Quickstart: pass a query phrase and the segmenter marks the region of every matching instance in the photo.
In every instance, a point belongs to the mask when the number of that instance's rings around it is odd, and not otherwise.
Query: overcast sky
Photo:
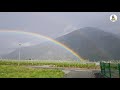
[[[52,38],[56,38],[57,37],[68,33],[74,30],[85,27],[96,27],[108,31],[117,33],[120,32],[119,28],[120,24],[119,17],[120,17],[120,13],[116,12],[0,12],[0,30],[18,30],[30,32],[38,33],[42,35],[48,36]],[[9,48],[16,48],[18,47],[18,43],[21,42],[25,45],[23,46],[29,46],[35,44],[39,44],[43,39],[40,40],[36,38],[29,35],[25,35],[19,34],[15,35],[10,33],[1,33],[0,31],[0,42],[2,42],[0,45],[0,54],[2,54],[14,50]],[[118,21],[114,23],[110,21],[110,15],[112,14],[116,14],[118,17]],[[30,37],[32,38],[29,38]]]

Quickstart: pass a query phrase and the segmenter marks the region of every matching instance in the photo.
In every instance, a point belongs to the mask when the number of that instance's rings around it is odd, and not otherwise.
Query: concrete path
[[[90,69],[86,69],[74,68],[67,68],[59,67],[55,67],[48,65],[45,65],[41,66],[31,66],[29,67],[36,68],[42,68],[55,69],[61,69],[65,74],[66,75],[62,78],[95,78],[94,75],[94,73],[99,72],[99,70]]]
[[[64,78],[94,78],[94,75],[92,70],[73,70],[67,71],[69,70],[62,70],[66,73],[65,74]]]

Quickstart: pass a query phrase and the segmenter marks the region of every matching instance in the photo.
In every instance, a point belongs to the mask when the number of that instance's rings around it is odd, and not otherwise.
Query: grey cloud
[[[63,35],[72,31],[79,28],[88,27],[95,27],[108,31],[115,33],[120,33],[119,27],[120,23],[119,17],[120,19],[120,13],[118,12],[0,12],[0,30],[8,29],[9,30],[19,30],[23,31],[32,32],[47,36],[54,38],[58,37],[59,36]],[[37,40],[31,36],[27,37],[24,36],[26,35],[20,35],[22,36],[16,35],[11,35],[14,37],[11,37],[10,33],[8,36],[6,33],[6,38],[4,34],[0,34],[0,42],[2,42],[2,45],[1,43],[0,48],[2,48],[0,51],[3,51],[3,48],[7,47],[11,48],[9,47],[13,48],[14,44],[19,42],[26,43],[30,44],[30,42],[38,44],[37,42],[41,39]],[[109,16],[114,13],[118,16],[118,21],[114,23],[113,23],[109,20]],[[44,41],[42,38],[41,41],[43,40]],[[7,53],[7,50],[6,51]]]

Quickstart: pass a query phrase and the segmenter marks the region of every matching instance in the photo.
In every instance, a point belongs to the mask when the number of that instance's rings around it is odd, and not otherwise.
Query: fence
[[[108,78],[120,78],[120,63],[115,63],[111,62],[107,63],[109,62],[100,62],[101,74]]]

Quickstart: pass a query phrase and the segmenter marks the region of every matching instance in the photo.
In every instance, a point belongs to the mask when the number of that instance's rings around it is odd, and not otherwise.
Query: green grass
[[[0,65],[0,78],[61,78],[65,75],[64,74],[61,70],[53,69],[38,69],[28,68],[24,66],[20,66],[8,65]]]
[[[86,68],[90,69],[94,68],[98,68],[100,67],[95,65],[97,64],[93,63],[84,63],[72,61],[42,61],[38,60],[40,61],[36,60],[38,61],[22,60],[19,61],[15,60],[0,60],[0,78],[60,78],[64,77],[64,72],[62,70],[54,69],[46,69],[27,67],[30,66],[34,66],[49,65],[54,65],[54,67],[68,67],[72,68],[70,67],[77,68]]]
[[[0,63],[0,65],[16,65],[20,66],[18,65],[23,66],[33,66],[48,65],[54,65],[56,67],[65,67],[80,68],[85,68],[92,69],[99,68],[99,66],[98,66],[94,63],[84,63],[72,61],[39,61],[41,60],[37,61],[32,61],[28,60],[30,61],[26,60],[22,60],[20,61],[14,60],[6,60],[8,61],[4,60],[1,60]]]

